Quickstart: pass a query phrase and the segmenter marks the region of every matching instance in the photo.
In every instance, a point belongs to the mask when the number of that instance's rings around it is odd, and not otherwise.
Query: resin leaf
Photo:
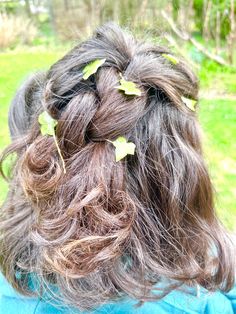
[[[176,65],[177,64],[179,63],[179,60],[174,56],[170,54],[164,54],[166,53],[162,54],[162,56],[171,62]]]
[[[114,141],[109,141],[115,146],[116,150],[115,149],[116,162],[117,162],[124,158],[125,156],[129,154],[134,155],[135,147],[136,147],[134,143],[130,142],[127,142],[126,138],[121,136]]]
[[[56,147],[59,155],[62,162],[63,168],[64,173],[66,173],[65,163],[56,137],[55,130],[55,126],[57,125],[58,121],[54,119],[49,115],[47,111],[45,111],[40,114],[40,116],[39,114],[38,121],[40,125],[41,133],[44,137],[44,135],[48,135],[53,136]]]
[[[57,124],[57,121],[50,116],[47,111],[45,111],[41,113],[38,118],[38,121],[41,126],[41,134],[44,135],[49,135],[53,136],[55,134],[55,130],[54,129]]]
[[[3,173],[6,177],[10,175],[11,173],[11,171],[17,160],[17,153],[15,152],[13,152],[8,155],[7,156],[4,160],[2,166],[2,171]]]
[[[123,77],[119,80],[120,85],[115,88],[117,88],[124,91],[126,93],[124,94],[130,95],[134,95],[141,96],[141,91],[136,85],[134,82],[125,80]]]
[[[96,73],[98,69],[106,60],[105,58],[103,59],[97,59],[91,62],[84,67],[83,72],[83,79],[85,79],[85,80],[89,78],[92,74]]]
[[[195,111],[195,106],[197,102],[197,101],[192,99],[186,98],[182,96],[181,98],[183,102],[184,102],[187,107],[193,111]]]

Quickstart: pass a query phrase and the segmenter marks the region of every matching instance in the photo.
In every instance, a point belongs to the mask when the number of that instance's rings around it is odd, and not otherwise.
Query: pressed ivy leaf
[[[7,156],[4,160],[2,165],[2,169],[3,173],[5,176],[9,176],[10,174],[10,170],[11,172],[12,168],[16,162],[17,160],[17,153],[15,152],[13,152],[8,155]]]
[[[170,54],[166,54],[164,53],[161,55],[169,61],[176,65],[177,64],[179,63],[179,60],[174,56]]]
[[[56,137],[55,130],[55,126],[57,125],[58,121],[54,119],[49,115],[47,111],[45,111],[40,114],[40,116],[39,114],[38,121],[40,125],[41,133],[44,137],[44,135],[48,135],[53,136],[57,150],[62,162],[64,173],[66,173],[65,163]]]
[[[187,107],[193,111],[195,111],[195,106],[197,102],[196,100],[190,99],[182,96],[181,98],[183,102],[184,102]]]
[[[85,80],[89,78],[92,74],[96,73],[98,69],[101,65],[105,63],[106,59],[105,58],[103,59],[97,59],[87,64],[83,69],[83,79],[85,79]]]
[[[134,82],[125,80],[123,77],[119,80],[120,85],[115,88],[117,88],[124,91],[126,93],[124,94],[130,95],[134,95],[141,96],[141,91],[136,85]]]
[[[124,158],[125,156],[129,154],[134,155],[135,147],[136,147],[134,143],[130,142],[127,142],[126,138],[122,136],[120,136],[114,141],[109,141],[115,146],[116,150],[115,149],[116,162],[117,162]]]
[[[55,129],[54,129],[57,124],[57,121],[50,116],[47,111],[45,111],[41,113],[38,118],[38,121],[41,126],[41,134],[44,135],[49,135],[53,136],[55,133]]]

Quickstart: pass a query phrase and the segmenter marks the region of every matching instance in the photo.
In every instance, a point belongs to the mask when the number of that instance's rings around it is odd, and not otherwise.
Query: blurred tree
[[[30,18],[32,17],[30,4],[30,0],[25,0],[24,3],[25,1],[25,6],[27,14]]]
[[[27,16],[36,23],[40,29],[42,21],[47,22],[55,35],[62,39],[76,39],[81,40],[85,38],[99,25],[111,20],[131,27],[138,33],[148,33],[153,39],[157,35],[162,35],[170,32],[174,24],[175,33],[180,37],[187,37],[198,50],[204,51],[205,55],[211,58],[214,54],[217,56],[212,58],[221,64],[227,63],[222,58],[227,54],[228,62],[233,64],[234,47],[235,37],[235,0],[173,0],[169,1],[165,0],[121,0],[117,1],[105,0],[23,0],[19,1],[9,0],[2,0],[0,3],[0,10],[8,14],[21,15]],[[204,46],[204,42],[214,48],[208,51]],[[169,17],[163,21],[162,11]],[[42,14],[47,15],[48,19],[41,19]],[[168,39],[174,44],[175,39]],[[169,23],[171,17],[173,24]],[[195,41],[198,37],[199,42]],[[176,29],[179,29],[179,35]]]

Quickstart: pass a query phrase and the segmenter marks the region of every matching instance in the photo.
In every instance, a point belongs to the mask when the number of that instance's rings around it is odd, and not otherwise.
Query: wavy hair
[[[91,309],[111,300],[118,300],[127,296],[137,299],[141,302],[159,299],[171,291],[186,284],[191,286],[198,284],[212,291],[219,289],[228,292],[234,283],[234,247],[226,231],[217,218],[214,205],[214,189],[203,156],[201,144],[201,131],[197,118],[198,104],[196,111],[191,111],[181,100],[182,96],[197,100],[198,94],[198,79],[181,58],[176,65],[162,55],[170,53],[169,49],[136,39],[130,32],[112,23],[107,23],[96,30],[91,38],[79,44],[51,67],[47,72],[35,74],[20,88],[11,105],[9,113],[9,124],[12,142],[2,154],[1,169],[6,156],[16,153],[17,157],[7,177],[2,173],[9,182],[9,192],[1,209],[0,226],[0,261],[2,272],[15,289],[24,294],[40,293],[40,290],[33,293],[26,283],[27,276],[34,272],[40,280],[40,285],[47,288],[54,283],[58,289],[58,297],[68,304],[83,310]],[[53,137],[41,135],[38,116],[45,109],[58,123],[55,131],[67,171],[64,173]],[[119,162],[115,161],[114,147],[107,139],[112,141],[119,136],[124,136],[136,145],[135,154],[127,156]],[[127,96],[116,88],[121,74],[128,80],[135,82],[142,92],[141,96]],[[85,81],[82,77],[84,65],[98,58],[106,58],[105,63]],[[168,283],[160,294],[153,293],[155,286],[165,279]]]

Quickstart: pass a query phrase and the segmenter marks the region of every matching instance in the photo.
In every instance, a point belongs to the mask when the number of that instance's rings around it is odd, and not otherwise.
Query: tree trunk
[[[29,0],[25,0],[25,7],[27,14],[29,17],[30,19],[32,16],[32,14],[30,6],[30,1]]]
[[[234,48],[236,37],[236,33],[235,18],[235,14],[234,12],[235,8],[234,4],[234,0],[231,0],[230,23],[230,32],[227,39],[228,45],[228,55],[229,63],[232,65],[234,62]]]
[[[220,35],[221,26],[221,22],[220,11],[217,11],[216,20],[216,54],[219,54],[220,50],[220,39],[221,33]]]

